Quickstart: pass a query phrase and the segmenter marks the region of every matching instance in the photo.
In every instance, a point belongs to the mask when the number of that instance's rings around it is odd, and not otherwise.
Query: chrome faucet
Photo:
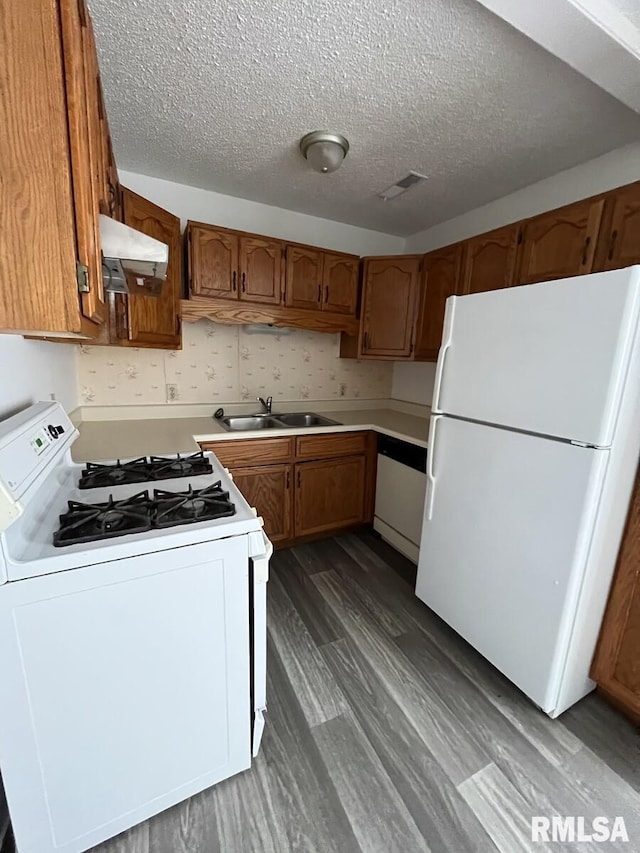
[[[259,396],[255,399],[262,405],[264,409],[264,413],[270,415],[272,411],[272,406],[273,400],[272,396],[268,396],[266,400]]]

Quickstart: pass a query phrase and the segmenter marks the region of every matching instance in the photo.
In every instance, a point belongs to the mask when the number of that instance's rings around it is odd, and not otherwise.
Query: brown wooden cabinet
[[[363,271],[362,312],[358,353],[360,358],[378,358],[399,360],[411,358],[421,256],[405,256],[399,255],[364,259]]]
[[[238,295],[240,299],[245,301],[279,305],[281,301],[281,288],[283,247],[279,241],[249,236],[239,236],[239,278]]]
[[[124,345],[175,349],[181,347],[181,321],[180,310],[182,290],[181,277],[181,242],[179,218],[128,189],[122,188],[123,217],[125,224],[167,244],[169,248],[169,259],[166,279],[160,296],[133,295],[117,295],[116,300],[117,323],[116,336]]]
[[[190,223],[188,230],[189,254],[189,284],[191,292],[196,296],[237,298],[238,274],[238,241],[236,235],[213,227]]]
[[[583,201],[543,214],[527,221],[523,224],[522,241],[519,248],[517,269],[515,279],[515,284],[526,284],[585,274],[592,271],[596,246],[604,204],[603,197]]]
[[[236,439],[201,443],[201,448],[214,452],[222,464],[231,469],[236,483],[247,500],[263,518],[267,535],[278,545],[290,544],[294,541],[325,534],[371,521],[373,517],[377,448],[375,433],[354,431],[341,433],[309,433],[295,438],[273,437],[262,439]]]
[[[639,468],[631,501],[615,574],[592,668],[591,675],[604,695],[631,717],[636,723],[640,725],[640,472]]]
[[[246,234],[203,224],[189,222],[187,227],[189,290],[195,296],[209,297],[279,305],[281,301],[282,255],[282,244],[278,241]]]
[[[598,249],[595,268],[599,270],[615,269],[640,263],[640,181],[636,183],[620,188],[608,194],[605,203],[605,214]]]
[[[422,266],[422,275],[420,283],[420,294],[413,357],[417,359],[436,360],[442,338],[446,299],[458,292],[463,254],[463,243],[458,243],[424,255]]]
[[[357,308],[359,258],[291,244],[286,246],[285,304],[290,307],[324,311],[355,316]]]
[[[256,507],[263,518],[265,531],[272,542],[277,543],[290,540],[293,536],[293,466],[289,464],[271,464],[244,468],[230,468],[236,484],[250,505]]]
[[[516,223],[467,240],[464,245],[464,258],[460,294],[469,294],[493,290],[511,286],[514,279],[520,225]]]
[[[298,463],[295,467],[296,480],[295,503],[295,532],[297,537],[320,533],[332,532],[347,527],[363,523],[365,519],[366,456],[356,456]]]
[[[0,43],[0,149],[2,153],[2,192],[0,196],[0,280],[0,331],[25,331],[42,335],[95,337],[107,318],[102,286],[99,233],[97,217],[103,193],[97,183],[99,174],[98,153],[101,147],[98,106],[97,61],[88,12],[83,0],[26,1],[4,4]]]
[[[323,259],[321,251],[289,244],[286,248],[285,285],[285,303],[288,307],[317,310],[321,308],[322,294],[322,275]]]

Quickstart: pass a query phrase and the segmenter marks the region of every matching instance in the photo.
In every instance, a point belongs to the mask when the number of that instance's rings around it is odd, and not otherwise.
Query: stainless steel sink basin
[[[264,429],[280,428],[283,426],[270,416],[255,415],[253,416],[228,416],[221,419],[222,426],[229,431],[248,431]]]
[[[287,427],[301,427],[324,426],[337,425],[337,422],[323,416],[313,413],[285,413],[272,416]]]
[[[297,427],[306,427],[340,425],[337,422],[315,413],[282,413],[284,414],[263,415],[259,414],[248,416],[226,416],[219,421],[225,430],[232,431],[249,431],[265,429],[279,429]]]

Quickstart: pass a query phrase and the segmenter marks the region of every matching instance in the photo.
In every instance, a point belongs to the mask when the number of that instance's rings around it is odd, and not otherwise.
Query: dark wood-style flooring
[[[269,587],[268,721],[261,752],[252,768],[94,849],[100,853],[414,853],[447,853],[594,850],[640,851],[640,739],[634,727],[593,693],[556,721],[551,721],[415,597],[412,586],[415,567],[367,531],[281,551],[274,556]],[[624,816],[631,843],[533,844],[530,840],[531,815]]]

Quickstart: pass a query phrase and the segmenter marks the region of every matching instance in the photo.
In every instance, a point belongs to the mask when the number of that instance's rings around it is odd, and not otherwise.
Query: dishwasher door
[[[374,529],[390,544],[414,562],[418,560],[426,487],[426,448],[380,434],[378,441],[378,456]]]

